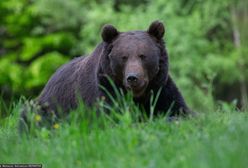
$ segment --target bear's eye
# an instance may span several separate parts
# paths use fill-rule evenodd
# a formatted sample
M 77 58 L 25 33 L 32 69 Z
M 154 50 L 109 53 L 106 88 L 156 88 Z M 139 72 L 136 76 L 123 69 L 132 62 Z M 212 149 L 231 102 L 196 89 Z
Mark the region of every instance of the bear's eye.
M 146 56 L 142 54 L 138 56 L 143 60 L 147 57 Z
M 126 56 L 122 56 L 122 60 L 125 61 L 129 58 Z

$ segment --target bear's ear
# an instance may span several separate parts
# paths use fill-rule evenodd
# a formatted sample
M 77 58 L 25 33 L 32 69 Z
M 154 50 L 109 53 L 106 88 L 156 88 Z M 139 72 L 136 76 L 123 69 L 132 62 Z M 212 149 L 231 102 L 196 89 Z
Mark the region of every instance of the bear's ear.
M 165 30 L 163 23 L 159 21 L 155 21 L 153 22 L 152 22 L 147 31 L 149 34 L 153 36 L 159 40 L 162 39 L 164 34 Z
M 108 25 L 104 25 L 102 29 L 102 33 L 101 33 L 103 41 L 107 42 L 108 43 L 112 42 L 113 39 L 117 36 L 118 36 L 119 33 L 115 27 L 111 25 L 107 24 Z

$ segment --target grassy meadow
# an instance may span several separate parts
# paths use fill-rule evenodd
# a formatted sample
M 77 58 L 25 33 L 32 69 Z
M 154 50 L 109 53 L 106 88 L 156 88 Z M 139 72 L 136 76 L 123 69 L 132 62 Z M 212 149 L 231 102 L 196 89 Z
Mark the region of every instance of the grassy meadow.
M 103 168 L 118 167 L 122 168 L 131 167 L 139 168 L 148 167 L 184 167 L 209 168 L 207 167 L 243 168 L 248 165 L 248 121 L 248 113 L 222 107 L 215 111 L 203 112 L 199 112 L 197 116 L 189 118 L 172 121 L 168 121 L 165 117 L 151 118 L 145 121 L 137 121 L 137 117 L 131 115 L 133 108 L 129 111 L 125 110 L 120 114 L 116 116 L 104 116 L 87 118 L 84 113 L 91 112 L 82 106 L 71 113 L 69 120 L 59 121 L 53 125 L 51 129 L 43 128 L 35 128 L 27 135 L 20 135 L 18 132 L 19 113 L 22 107 L 21 103 L 13 103 L 8 110 L 11 115 L 1 120 L 0 131 L 0 163 L 39 163 L 46 167 L 60 168 L 67 167 L 96 167 Z M 33 116 L 34 123 L 41 121 L 37 116 Z

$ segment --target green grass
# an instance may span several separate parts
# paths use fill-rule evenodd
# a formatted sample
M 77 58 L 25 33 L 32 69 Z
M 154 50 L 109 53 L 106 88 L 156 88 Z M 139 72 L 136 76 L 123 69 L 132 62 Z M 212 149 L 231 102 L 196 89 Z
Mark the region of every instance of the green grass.
M 118 122 L 114 122 L 110 117 L 105 117 L 103 126 L 96 118 L 91 120 L 83 119 L 82 116 L 74 115 L 71 121 L 63 122 L 59 123 L 59 128 L 50 130 L 44 128 L 38 129 L 33 133 L 27 137 L 21 137 L 17 131 L 18 112 L 20 108 L 17 104 L 9 113 L 11 113 L 7 118 L 0 120 L 0 163 L 42 163 L 43 167 L 52 168 L 84 167 L 115 168 L 117 167 L 124 168 L 130 167 L 135 168 L 152 167 L 156 168 L 161 167 L 186 167 L 207 168 L 211 167 L 236 168 L 243 168 L 248 166 L 248 113 L 226 110 L 222 110 L 199 114 L 197 117 L 170 122 L 161 117 L 145 122 L 140 122 L 134 121 L 128 113 L 121 115 Z M 73 114 L 83 114 L 84 108 L 73 112 Z

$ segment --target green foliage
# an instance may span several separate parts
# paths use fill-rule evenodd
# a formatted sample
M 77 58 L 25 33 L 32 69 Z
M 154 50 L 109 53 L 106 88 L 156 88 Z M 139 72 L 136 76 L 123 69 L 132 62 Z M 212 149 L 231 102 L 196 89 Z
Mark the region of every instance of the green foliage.
M 237 1 L 227 0 L 218 1 L 210 0 L 205 1 L 187 0 L 181 0 L 177 1 L 169 0 L 159 0 L 153 1 L 141 0 L 136 2 L 127 0 L 128 1 L 110 0 L 105 1 L 97 0 L 90 1 L 82 0 L 38 0 L 34 1 L 24 0 L 18 1 L 11 0 L 0 2 L 0 32 L 2 40 L 0 42 L 0 86 L 3 91 L 14 91 L 15 94 L 23 94 L 27 96 L 36 96 L 47 81 L 49 77 L 59 66 L 75 56 L 83 55 L 92 52 L 97 44 L 101 42 L 100 32 L 102 25 L 109 23 L 113 24 L 121 31 L 125 31 L 137 29 L 146 30 L 151 22 L 158 19 L 164 22 L 166 26 L 165 40 L 170 59 L 170 71 L 173 77 L 185 96 L 188 103 L 196 109 L 208 110 L 208 103 L 215 105 L 207 96 L 211 95 L 222 97 L 226 95 L 226 90 L 221 88 L 239 83 L 237 89 L 229 92 L 232 94 L 239 91 L 241 87 L 247 90 L 248 67 L 247 32 L 247 2 L 241 0 Z M 244 103 L 248 93 L 240 92 Z M 238 42 L 239 46 L 236 46 L 235 33 L 240 37 Z M 208 90 L 210 84 L 215 86 Z M 232 97 L 233 100 L 238 97 Z
M 248 3 L 244 0 L 223 0 L 219 1 L 209 0 L 157 0 L 153 1 L 145 0 L 134 1 L 130 0 L 95 0 L 91 1 L 83 0 L 1 0 L 0 5 L 0 127 L 0 163 L 42 163 L 44 167 L 189 167 L 247 167 L 247 161 L 248 135 L 247 112 L 237 111 L 236 107 L 240 102 L 243 107 L 247 106 L 248 52 L 247 30 L 248 22 Z M 151 22 L 158 19 L 166 24 L 165 40 L 170 60 L 170 72 L 190 106 L 199 114 L 194 118 L 169 122 L 162 116 L 154 119 L 152 113 L 146 119 L 132 101 L 132 96 L 128 95 L 119 102 L 113 99 L 113 106 L 105 105 L 102 100 L 94 109 L 89 109 L 82 104 L 64 120 L 53 120 L 51 126 L 42 125 L 42 116 L 38 113 L 35 105 L 28 108 L 31 130 L 27 137 L 22 137 L 17 133 L 20 111 L 24 109 L 23 102 L 7 104 L 5 100 L 14 98 L 12 94 L 36 97 L 51 75 L 58 67 L 76 56 L 89 54 L 101 40 L 100 33 L 101 27 L 107 23 L 113 24 L 121 31 L 136 30 L 146 30 Z M 235 94 L 239 92 L 241 101 L 232 100 L 236 97 L 231 97 L 232 104 L 215 100 L 222 96 L 227 97 L 228 93 Z M 111 111 L 111 115 L 97 115 L 99 111 L 104 112 L 106 108 Z M 151 103 L 151 112 L 156 101 L 155 94 Z M 230 86 L 235 89 L 225 89 Z

